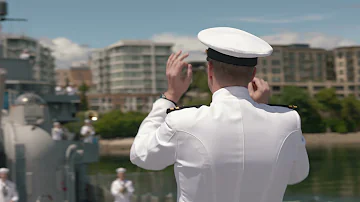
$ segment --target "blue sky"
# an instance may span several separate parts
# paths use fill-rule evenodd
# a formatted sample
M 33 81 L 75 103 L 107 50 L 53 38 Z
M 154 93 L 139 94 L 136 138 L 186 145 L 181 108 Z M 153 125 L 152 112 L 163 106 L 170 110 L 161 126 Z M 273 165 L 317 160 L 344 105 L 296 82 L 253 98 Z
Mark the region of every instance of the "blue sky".
M 143 39 L 172 40 L 176 43 L 183 43 L 181 47 L 191 45 L 197 34 L 201 29 L 217 26 L 230 26 L 245 30 L 264 38 L 273 43 L 309 42 L 317 46 L 334 46 L 346 44 L 360 44 L 360 0 L 345 0 L 337 1 L 333 0 L 273 1 L 241 1 L 237 0 L 221 1 L 189 0 L 177 1 L 167 1 L 163 0 L 145 1 L 105 0 L 101 1 L 89 0 L 8 0 L 9 6 L 9 17 L 27 18 L 30 22 L 3 22 L 3 28 L 5 32 L 24 32 L 29 35 L 38 38 L 46 38 L 53 40 L 61 38 L 73 44 L 85 44 L 93 48 L 105 47 L 121 39 Z

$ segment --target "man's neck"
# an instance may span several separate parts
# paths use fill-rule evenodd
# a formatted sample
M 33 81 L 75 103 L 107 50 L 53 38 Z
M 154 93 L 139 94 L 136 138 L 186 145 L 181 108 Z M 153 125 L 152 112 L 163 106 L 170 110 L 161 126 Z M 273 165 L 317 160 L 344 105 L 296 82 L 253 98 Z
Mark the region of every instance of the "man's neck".
M 247 86 L 245 85 L 222 85 L 224 86 L 219 86 L 213 87 L 212 91 L 212 95 L 213 94 L 217 91 L 223 88 L 230 87 L 242 87 L 247 88 Z

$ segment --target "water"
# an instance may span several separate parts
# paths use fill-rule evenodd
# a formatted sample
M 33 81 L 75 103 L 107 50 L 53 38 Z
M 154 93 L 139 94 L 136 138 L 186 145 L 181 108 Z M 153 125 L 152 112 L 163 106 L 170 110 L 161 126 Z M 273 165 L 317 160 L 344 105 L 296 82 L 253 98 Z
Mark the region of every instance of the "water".
M 318 201 L 349 202 L 360 202 L 360 146 L 348 147 L 334 147 L 330 148 L 322 147 L 308 149 L 311 169 L 308 178 L 300 184 L 288 186 L 284 200 L 287 201 Z M 128 158 L 112 157 L 102 157 L 99 163 L 90 165 L 90 173 L 100 173 L 114 175 L 111 179 L 115 179 L 115 169 L 120 166 L 128 169 L 128 174 L 129 178 L 137 179 L 138 184 L 143 184 L 142 186 L 138 185 L 138 191 L 142 193 L 150 192 L 156 195 L 164 195 L 170 192 L 176 194 L 176 183 L 173 174 L 173 168 L 169 167 L 163 171 L 150 173 L 131 164 Z M 136 175 L 130 173 L 136 173 Z

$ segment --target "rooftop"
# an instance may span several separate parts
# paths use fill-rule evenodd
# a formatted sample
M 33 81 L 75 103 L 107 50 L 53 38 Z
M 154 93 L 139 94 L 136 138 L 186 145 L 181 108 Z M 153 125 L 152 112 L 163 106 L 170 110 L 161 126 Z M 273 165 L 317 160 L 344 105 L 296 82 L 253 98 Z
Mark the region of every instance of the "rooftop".
M 341 46 L 334 49 L 334 50 L 338 50 L 349 49 L 347 50 L 351 49 L 349 50 L 354 49 L 359 49 L 360 51 L 360 45 L 356 45 L 358 46 Z
M 157 42 L 150 40 L 121 40 L 107 47 L 108 49 L 120 46 L 137 46 L 152 45 L 152 44 L 160 46 L 173 46 L 173 43 Z
M 4 34 L 4 39 L 9 39 L 24 40 L 28 40 L 36 42 L 38 41 L 37 39 L 24 35 L 7 34 Z
M 304 49 L 319 50 L 326 51 L 326 49 L 320 48 L 312 47 L 308 44 L 304 44 L 298 43 L 300 44 L 295 43 L 297 44 L 269 44 L 274 48 L 280 47 L 284 48 L 299 49 Z

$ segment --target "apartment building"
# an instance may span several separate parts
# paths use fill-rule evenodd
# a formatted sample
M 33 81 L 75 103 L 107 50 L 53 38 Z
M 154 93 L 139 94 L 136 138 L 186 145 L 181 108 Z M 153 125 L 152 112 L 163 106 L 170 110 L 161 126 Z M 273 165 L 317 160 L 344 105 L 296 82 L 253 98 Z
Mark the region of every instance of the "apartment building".
M 116 110 L 120 110 L 124 112 L 133 111 L 137 111 L 146 113 L 150 111 L 152 107 L 154 101 L 159 98 L 159 94 L 144 93 L 146 94 L 122 93 L 116 94 L 89 94 L 88 97 L 90 108 L 99 112 L 105 112 L 116 109 Z
M 360 46 L 354 46 L 350 47 L 341 47 L 334 49 L 333 54 L 335 71 L 337 75 L 337 81 L 342 83 L 343 82 L 353 82 L 360 83 Z
M 1 38 L 1 58 L 19 58 L 22 53 L 26 50 L 32 55 L 34 59 L 33 65 L 33 78 L 37 81 L 46 82 L 55 85 L 55 59 L 52 55 L 51 49 L 45 47 L 40 44 L 38 40 L 25 36 L 6 35 Z
M 67 84 L 77 87 L 78 87 L 84 83 L 90 87 L 91 85 L 92 87 L 92 76 L 90 68 L 87 63 L 81 63 L 79 64 L 73 65 L 68 69 L 56 69 L 56 85 L 62 87 L 66 87 Z
M 138 106 L 136 99 L 142 100 L 143 96 L 148 97 L 158 96 L 167 89 L 166 70 L 166 63 L 168 58 L 172 53 L 171 49 L 174 44 L 168 43 L 159 43 L 147 40 L 122 40 L 105 48 L 97 50 L 92 54 L 91 63 L 91 69 L 93 76 L 94 89 L 91 93 L 95 95 L 106 94 L 117 95 L 121 97 L 122 95 L 131 96 L 131 101 L 121 102 L 126 105 L 125 107 L 120 109 L 138 110 L 132 106 Z M 91 103 L 99 103 L 93 100 L 97 98 L 91 98 L 93 99 Z M 147 102 L 152 103 L 152 99 L 148 99 Z M 100 111 L 109 109 L 103 109 L 100 107 Z
M 353 94 L 360 98 L 360 46 L 352 47 L 343 47 L 332 50 L 328 50 L 317 48 L 312 48 L 306 44 L 293 44 L 289 45 L 272 45 L 274 50 L 271 56 L 258 59 L 257 72 L 257 76 L 269 82 L 272 89 L 273 94 L 280 94 L 284 86 L 296 86 L 307 90 L 313 96 L 322 89 L 327 88 L 332 88 L 336 89 L 337 95 L 341 97 L 347 96 Z M 203 66 L 199 63 L 199 59 L 192 62 L 198 66 Z M 202 62 L 206 63 L 205 58 Z
M 92 75 L 93 87 L 92 92 L 97 93 L 104 93 L 102 94 L 110 93 L 110 67 L 109 60 L 108 51 L 105 47 L 104 49 L 99 49 L 94 51 L 91 56 L 91 62 L 90 67 Z
M 167 85 L 165 77 L 166 63 L 168 58 L 172 52 L 171 50 L 172 44 L 164 43 L 157 43 L 145 40 L 122 40 L 106 48 L 94 52 L 92 56 L 91 68 L 93 75 L 94 84 L 98 93 L 157 93 L 162 92 L 166 89 Z

